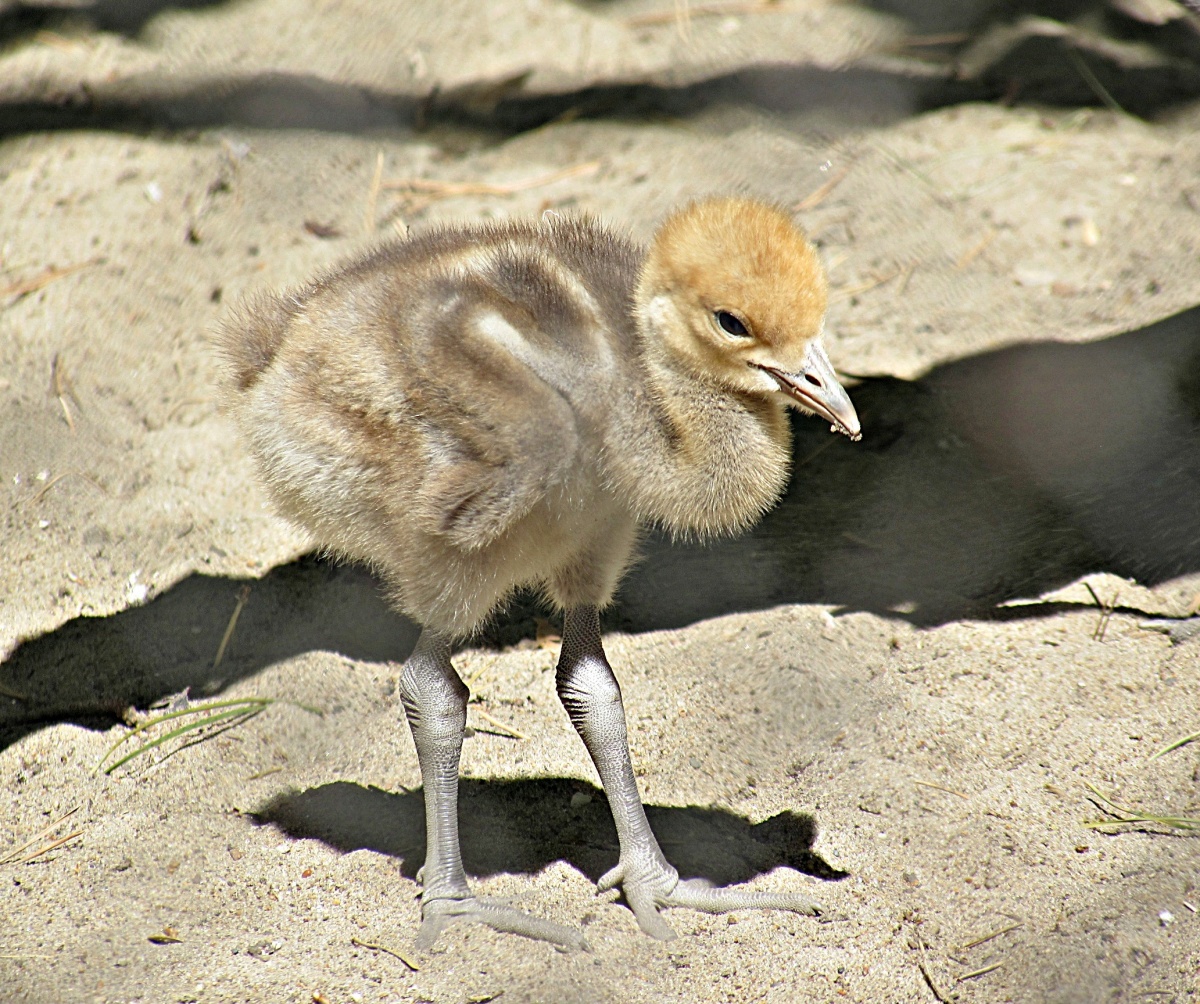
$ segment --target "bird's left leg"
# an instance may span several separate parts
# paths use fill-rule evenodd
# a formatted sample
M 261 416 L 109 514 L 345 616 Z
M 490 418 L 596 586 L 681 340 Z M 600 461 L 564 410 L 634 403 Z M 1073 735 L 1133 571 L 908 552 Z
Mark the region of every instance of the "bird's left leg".
M 483 923 L 495 929 L 571 948 L 586 948 L 582 932 L 533 916 L 496 901 L 475 897 L 468 886 L 461 855 L 458 826 L 458 793 L 459 769 L 469 692 L 451 665 L 449 640 L 426 629 L 404 666 L 399 689 L 415 743 L 425 793 L 427 856 L 418 878 L 422 885 L 422 922 L 417 939 L 417 948 L 428 949 L 448 924 L 463 920 Z
M 630 758 L 620 688 L 606 658 L 601 641 L 598 612 L 595 606 L 578 606 L 566 612 L 557 680 L 558 694 L 590 754 L 600 776 L 618 832 L 620 851 L 619 863 L 598 881 L 601 891 L 619 885 L 643 932 L 664 940 L 675 937 L 675 933 L 659 912 L 660 907 L 686 907 L 715 914 L 746 908 L 780 909 L 809 914 L 819 914 L 820 908 L 803 896 L 752 891 L 736 887 L 715 887 L 701 879 L 680 880 L 676 869 L 668 863 L 649 825 L 636 785 Z

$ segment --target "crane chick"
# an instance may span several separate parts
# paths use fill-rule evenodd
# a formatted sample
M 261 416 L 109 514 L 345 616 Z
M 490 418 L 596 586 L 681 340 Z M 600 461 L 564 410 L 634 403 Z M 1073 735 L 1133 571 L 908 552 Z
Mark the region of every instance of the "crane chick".
M 451 645 L 473 633 L 514 588 L 538 586 L 565 614 L 557 691 L 599 773 L 620 837 L 619 861 L 599 882 L 601 890 L 619 886 L 643 931 L 660 939 L 675 936 L 659 910 L 679 906 L 715 913 L 753 906 L 816 913 L 807 899 L 680 880 L 650 830 L 631 767 L 620 688 L 602 648 L 598 611 L 609 603 L 634 550 L 639 527 L 650 524 L 685 537 L 706 538 L 747 529 L 775 503 L 786 485 L 790 459 L 789 406 L 819 417 L 857 441 L 860 423 L 822 345 L 827 283 L 814 250 L 786 213 L 756 200 L 712 197 L 668 215 L 646 250 L 589 217 L 441 228 L 386 246 L 324 274 L 298 290 L 251 304 L 224 331 L 229 405 L 275 506 L 329 551 L 372 565 L 387 583 L 394 605 L 423 627 L 401 674 L 400 690 L 424 781 L 427 840 L 418 946 L 429 947 L 448 923 L 462 919 L 572 947 L 583 944 L 581 933 L 472 894 L 461 861 L 457 813 L 458 773 L 469 692 L 451 665 Z

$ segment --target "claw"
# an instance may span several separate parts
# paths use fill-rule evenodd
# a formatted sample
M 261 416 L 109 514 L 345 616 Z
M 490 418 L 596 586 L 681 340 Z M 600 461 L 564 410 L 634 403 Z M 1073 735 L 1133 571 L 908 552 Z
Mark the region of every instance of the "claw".
M 680 881 L 675 870 L 668 865 L 664 868 L 655 865 L 647 870 L 620 863 L 600 877 L 598 884 L 600 892 L 619 886 L 642 931 L 659 940 L 672 940 L 678 936 L 659 911 L 666 908 L 682 907 L 715 914 L 741 909 L 766 909 L 783 910 L 810 915 L 820 915 L 823 911 L 819 905 L 798 894 L 761 892 L 735 887 L 719 887 L 701 877 Z
M 655 867 L 649 875 L 644 874 L 637 878 L 630 877 L 630 870 L 624 862 L 620 862 L 598 879 L 598 889 L 602 892 L 619 886 L 642 931 L 657 940 L 668 941 L 676 938 L 677 934 L 661 915 L 658 908 L 665 904 L 665 900 L 678 882 L 677 872 L 668 865 L 664 871 Z
M 433 915 L 424 918 L 421 923 L 415 941 L 415 947 L 418 951 L 426 952 L 432 949 L 438 937 L 454 920 L 453 916 L 443 915 Z
M 422 909 L 423 918 L 416 940 L 417 950 L 428 951 L 446 928 L 455 922 L 482 923 L 498 931 L 515 934 L 535 940 L 545 941 L 567 950 L 591 951 L 583 932 L 554 922 L 533 916 L 494 900 L 470 897 L 462 899 L 433 899 L 423 902 Z
M 626 898 L 642 931 L 657 940 L 668 941 L 676 939 L 678 935 L 659 912 L 657 898 L 647 890 L 631 888 L 626 891 Z
M 605 892 L 617 887 L 624 881 L 624 869 L 622 865 L 618 864 L 603 874 L 597 881 L 597 887 L 599 892 Z

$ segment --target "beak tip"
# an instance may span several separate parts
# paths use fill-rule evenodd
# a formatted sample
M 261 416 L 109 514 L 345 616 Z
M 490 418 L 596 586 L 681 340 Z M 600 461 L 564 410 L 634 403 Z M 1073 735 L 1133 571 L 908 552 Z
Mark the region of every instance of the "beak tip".
M 848 395 L 837 379 L 831 365 L 823 356 L 812 369 L 792 374 L 770 365 L 755 363 L 757 367 L 771 375 L 784 393 L 793 399 L 805 413 L 816 415 L 830 422 L 832 432 L 845 434 L 853 443 L 862 439 L 860 419 Z
M 835 424 L 831 424 L 830 431 L 836 433 L 841 433 L 845 435 L 853 442 L 857 442 L 861 441 L 862 437 L 861 427 L 856 415 L 850 416 L 846 419 L 841 419 Z

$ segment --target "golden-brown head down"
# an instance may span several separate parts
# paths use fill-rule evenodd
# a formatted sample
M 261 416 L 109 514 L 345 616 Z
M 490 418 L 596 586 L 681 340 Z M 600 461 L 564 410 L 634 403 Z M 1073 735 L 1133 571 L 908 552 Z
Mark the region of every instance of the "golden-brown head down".
M 639 524 L 656 523 L 676 533 L 703 537 L 745 529 L 773 504 L 785 486 L 790 463 L 789 405 L 817 414 L 856 439 L 859 423 L 821 345 L 827 285 L 815 252 L 785 213 L 751 199 L 703 200 L 667 217 L 647 253 L 588 217 L 441 228 L 376 250 L 289 293 L 252 304 L 226 326 L 223 342 L 230 365 L 227 400 L 277 507 L 331 551 L 373 564 L 389 582 L 398 606 L 423 624 L 453 635 L 467 635 L 517 585 L 538 584 L 560 605 L 607 604 L 632 553 Z
M 757 360 L 795 372 L 802 366 L 808 345 L 822 334 L 827 301 L 827 282 L 816 252 L 787 214 L 771 206 L 748 199 L 723 198 L 694 203 L 668 217 L 656 233 L 639 281 L 638 298 L 651 317 L 676 314 L 676 324 L 665 321 L 660 327 L 665 345 L 697 368 L 750 393 L 779 393 L 779 386 L 750 365 Z M 715 319 L 720 312 L 732 313 L 746 330 L 747 336 L 730 336 Z

